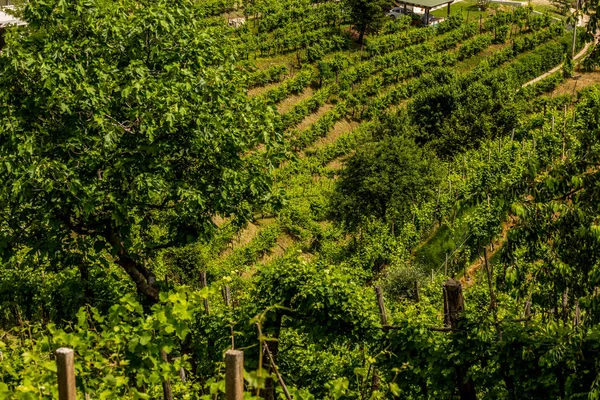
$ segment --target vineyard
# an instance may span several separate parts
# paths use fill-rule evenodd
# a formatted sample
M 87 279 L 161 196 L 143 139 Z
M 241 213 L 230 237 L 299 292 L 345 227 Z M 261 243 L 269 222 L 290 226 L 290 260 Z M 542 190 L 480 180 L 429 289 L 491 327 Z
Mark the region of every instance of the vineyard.
M 139 0 L 30 0 L 10 11 L 27 25 L 6 28 L 0 62 L 0 399 L 233 399 L 225 359 L 227 350 L 242 350 L 243 399 L 600 399 L 600 102 L 597 0 L 540 5 L 465 0 L 433 11 L 437 23 L 428 25 L 419 14 L 385 15 L 396 4 L 380 0 L 192 0 L 144 2 Z M 64 354 L 62 348 L 73 349 L 75 397 L 59 392 Z

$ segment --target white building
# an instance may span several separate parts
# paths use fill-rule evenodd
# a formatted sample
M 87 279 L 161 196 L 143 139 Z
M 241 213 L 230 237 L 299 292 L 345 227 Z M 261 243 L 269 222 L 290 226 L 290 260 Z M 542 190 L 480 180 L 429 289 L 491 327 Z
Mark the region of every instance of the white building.
M 9 26 L 17 25 L 25 25 L 24 21 L 20 20 L 9 13 L 8 11 L 14 8 L 14 7 L 6 3 L 10 3 L 10 0 L 0 0 L 0 50 L 4 45 L 4 37 L 3 39 L 5 29 Z

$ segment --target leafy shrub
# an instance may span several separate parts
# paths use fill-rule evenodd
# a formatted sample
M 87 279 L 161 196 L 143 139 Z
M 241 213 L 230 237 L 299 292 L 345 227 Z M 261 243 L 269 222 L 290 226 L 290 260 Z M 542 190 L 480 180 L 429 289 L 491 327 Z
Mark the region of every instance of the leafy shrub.
M 416 299 L 416 284 L 423 286 L 421 282 L 427 278 L 427 274 L 420 268 L 412 265 L 400 265 L 389 268 L 383 282 L 383 289 L 386 294 L 396 299 Z
M 406 219 L 410 218 L 412 207 L 434 195 L 440 172 L 435 162 L 436 158 L 432 152 L 418 147 L 413 140 L 402 136 L 392 137 L 367 145 L 359 149 L 354 156 L 349 159 L 336 185 L 336 192 L 332 201 L 332 209 L 335 216 L 354 229 L 364 217 L 374 217 L 401 226 Z

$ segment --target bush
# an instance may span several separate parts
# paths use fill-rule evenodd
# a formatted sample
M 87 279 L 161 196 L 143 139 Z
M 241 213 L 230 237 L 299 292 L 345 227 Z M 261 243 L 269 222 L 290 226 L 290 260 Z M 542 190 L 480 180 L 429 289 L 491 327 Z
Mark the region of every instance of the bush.
M 411 265 L 404 265 L 390 268 L 387 273 L 382 285 L 386 295 L 390 296 L 396 299 L 416 299 L 416 282 L 420 282 L 426 279 L 427 275 L 421 268 Z
M 440 176 L 439 162 L 431 151 L 420 148 L 412 139 L 400 136 L 385 138 L 379 142 L 369 144 L 358 150 L 354 156 L 350 158 L 338 181 L 333 199 L 334 215 L 352 228 L 357 226 L 365 217 L 374 217 L 400 227 L 409 218 L 414 207 L 434 196 Z

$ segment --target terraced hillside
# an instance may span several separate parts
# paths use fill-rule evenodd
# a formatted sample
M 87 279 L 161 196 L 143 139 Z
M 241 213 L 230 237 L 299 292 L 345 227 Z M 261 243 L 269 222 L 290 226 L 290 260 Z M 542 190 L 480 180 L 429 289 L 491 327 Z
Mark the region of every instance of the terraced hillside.
M 436 23 L 425 27 L 422 15 L 396 10 L 391 19 L 387 11 L 397 4 L 379 0 L 191 0 L 145 2 L 140 0 L 30 0 L 14 9 L 26 25 L 7 29 L 0 67 L 0 399 L 326 399 L 592 399 L 599 398 L 600 288 L 600 92 L 594 18 L 598 6 L 564 2 L 549 5 L 463 0 L 431 11 Z

